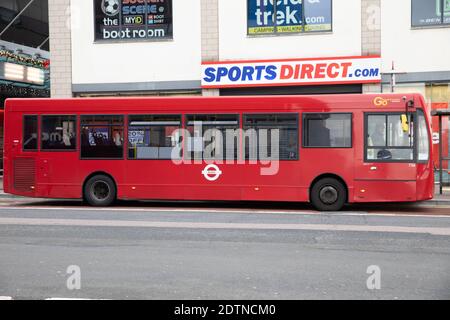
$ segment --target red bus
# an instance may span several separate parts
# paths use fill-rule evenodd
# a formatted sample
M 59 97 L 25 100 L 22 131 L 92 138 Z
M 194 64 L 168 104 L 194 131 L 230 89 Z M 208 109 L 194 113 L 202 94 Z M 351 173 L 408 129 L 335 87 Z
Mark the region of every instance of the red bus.
M 29 197 L 84 199 L 92 206 L 108 206 L 118 199 L 149 200 L 203 200 L 311 202 L 316 209 L 323 211 L 338 211 L 347 203 L 376 202 L 410 202 L 431 199 L 434 194 L 434 176 L 430 149 L 431 143 L 429 111 L 422 96 L 417 94 L 393 95 L 338 95 L 304 96 L 132 98 L 18 99 L 6 100 L 4 130 L 4 192 Z

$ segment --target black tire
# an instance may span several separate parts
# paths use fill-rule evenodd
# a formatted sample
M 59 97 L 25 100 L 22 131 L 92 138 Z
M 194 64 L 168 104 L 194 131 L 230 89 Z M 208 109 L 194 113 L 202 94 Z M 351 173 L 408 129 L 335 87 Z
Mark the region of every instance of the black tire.
M 346 188 L 344 184 L 338 180 L 333 178 L 323 178 L 315 183 L 312 187 L 310 197 L 311 202 L 315 208 L 319 211 L 340 211 L 346 202 L 347 198 L 347 192 Z
M 108 206 L 112 204 L 116 199 L 116 187 L 114 181 L 109 177 L 105 175 L 97 175 L 90 178 L 86 183 L 84 189 L 84 198 L 87 203 L 92 206 Z

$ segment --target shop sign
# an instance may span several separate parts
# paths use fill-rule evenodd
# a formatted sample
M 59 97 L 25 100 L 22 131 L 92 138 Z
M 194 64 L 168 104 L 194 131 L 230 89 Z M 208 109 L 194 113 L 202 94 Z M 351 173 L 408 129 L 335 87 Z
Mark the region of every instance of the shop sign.
M 95 41 L 128 40 L 142 40 L 171 39 L 173 34 L 172 17 L 172 0 L 94 0 L 94 7 Z
M 202 65 L 202 88 L 250 87 L 267 86 L 288 86 L 332 84 L 371 83 L 377 83 L 381 82 L 381 56 L 357 56 L 355 57 L 345 57 L 298 59 L 272 60 L 205 62 Z
M 247 16 L 248 34 L 253 35 L 306 32 L 325 31 L 332 31 L 332 0 L 280 0 L 276 1 L 272 0 L 247 0 Z

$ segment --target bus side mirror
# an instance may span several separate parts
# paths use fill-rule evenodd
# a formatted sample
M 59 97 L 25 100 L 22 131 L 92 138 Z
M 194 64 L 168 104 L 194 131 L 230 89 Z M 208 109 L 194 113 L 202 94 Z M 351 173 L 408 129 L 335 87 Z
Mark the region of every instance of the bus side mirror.
M 401 123 L 403 132 L 409 132 L 409 127 L 408 118 L 406 114 L 402 114 L 401 117 Z
M 405 103 L 405 114 L 402 114 L 401 117 L 402 129 L 404 133 L 409 132 L 409 125 L 408 121 L 409 109 L 413 109 L 414 107 L 414 100 L 407 100 L 406 96 L 405 96 L 402 98 Z
M 410 101 L 407 101 L 406 105 L 407 109 L 413 109 L 415 107 L 414 102 L 413 100 L 408 100 Z

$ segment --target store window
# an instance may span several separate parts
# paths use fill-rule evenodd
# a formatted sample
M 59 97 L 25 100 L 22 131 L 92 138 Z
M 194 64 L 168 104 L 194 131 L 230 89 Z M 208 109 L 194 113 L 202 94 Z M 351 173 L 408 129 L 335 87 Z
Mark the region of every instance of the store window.
M 180 159 L 182 154 L 173 154 L 174 148 L 181 150 L 181 134 L 179 129 L 181 129 L 181 115 L 129 115 L 128 138 L 128 158 L 131 159 Z
M 25 115 L 23 119 L 23 150 L 26 151 L 37 151 L 37 147 L 38 145 L 37 141 L 38 133 L 38 116 L 34 115 Z
M 412 161 L 414 158 L 414 143 L 413 139 L 414 129 L 414 114 L 409 114 L 406 122 L 402 118 L 407 115 L 388 113 L 390 114 L 371 114 L 366 116 L 366 159 L 369 161 Z
M 246 160 L 272 160 L 277 157 L 280 160 L 299 160 L 299 131 L 298 114 L 284 114 L 258 114 L 254 115 L 250 114 L 244 115 L 244 135 L 243 140 Z M 274 155 L 274 150 L 277 154 Z
M 234 160 L 238 159 L 239 134 L 239 115 L 231 114 L 210 114 L 206 115 L 186 115 L 186 128 L 190 135 L 186 141 L 187 156 L 191 159 L 220 160 Z
M 123 159 L 123 116 L 110 115 L 90 115 L 88 116 L 81 116 L 81 159 Z
M 333 148 L 352 148 L 352 114 L 335 114 L 319 113 L 317 114 L 304 114 L 304 147 Z
M 106 41 L 123 40 L 136 41 L 149 40 L 172 39 L 173 35 L 172 10 L 172 0 L 157 1 L 153 0 L 93 0 L 95 15 L 94 19 L 95 31 L 95 41 Z
M 450 25 L 450 0 L 412 0 L 411 6 L 412 8 L 411 19 L 411 23 L 413 27 L 435 26 L 444 25 Z
M 268 0 L 247 0 L 247 31 L 249 35 L 286 34 L 307 32 L 328 31 L 332 31 L 332 0 L 311 1 L 293 0 L 284 0 L 280 1 Z
M 62 150 L 76 150 L 76 115 L 61 115 L 55 116 L 51 116 L 42 116 L 41 139 L 41 150 L 53 151 Z

